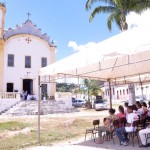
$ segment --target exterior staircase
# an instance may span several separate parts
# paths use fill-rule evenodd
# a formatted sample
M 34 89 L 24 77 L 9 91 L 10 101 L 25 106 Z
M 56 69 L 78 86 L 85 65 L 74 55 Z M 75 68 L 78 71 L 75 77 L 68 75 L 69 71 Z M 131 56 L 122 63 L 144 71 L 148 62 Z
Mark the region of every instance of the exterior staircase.
M 22 101 L 13 107 L 1 114 L 4 115 L 18 116 L 27 115 L 37 115 L 38 113 L 38 101 L 36 100 L 25 100 L 27 101 Z M 41 112 L 40 110 L 41 115 L 44 115 L 58 113 L 68 113 L 77 111 L 76 109 L 72 107 L 70 108 L 66 106 L 64 102 L 57 101 L 53 100 L 42 100 L 41 103 Z

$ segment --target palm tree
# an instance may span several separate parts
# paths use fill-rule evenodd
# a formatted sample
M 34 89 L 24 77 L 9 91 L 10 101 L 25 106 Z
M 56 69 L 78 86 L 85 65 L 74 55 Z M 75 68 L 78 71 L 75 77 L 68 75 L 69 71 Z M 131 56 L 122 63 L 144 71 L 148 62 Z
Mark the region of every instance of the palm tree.
M 111 31 L 112 27 L 112 23 L 114 23 L 115 22 L 117 26 L 118 26 L 121 31 L 124 31 L 128 29 L 128 25 L 126 21 L 126 17 L 130 12 L 134 12 L 138 14 L 142 14 L 141 13 L 149 8 L 150 8 L 150 1 L 148 0 L 87 0 L 86 5 L 86 10 L 92 9 L 91 8 L 94 3 L 99 2 L 100 5 L 95 8 L 94 9 L 91 13 L 90 16 L 89 20 L 92 21 L 96 14 L 105 13 L 109 15 L 107 19 L 107 25 L 109 30 Z
M 83 82 L 83 83 L 87 90 L 85 91 L 87 91 L 88 99 L 90 102 L 90 97 L 95 96 L 97 96 L 101 90 L 99 85 L 98 82 L 99 81 L 93 80 L 84 79 Z
M 90 100 L 89 97 L 89 86 L 90 84 L 88 79 L 84 79 L 83 82 L 83 83 L 86 88 L 86 90 L 88 98 L 87 97 L 88 101 Z
M 91 9 L 92 5 L 97 2 L 99 2 L 100 5 L 95 8 L 94 9 L 90 15 L 90 16 L 89 20 L 92 21 L 96 14 L 105 13 L 109 15 L 107 19 L 107 25 L 109 30 L 111 31 L 112 27 L 112 23 L 114 23 L 114 21 L 121 31 L 124 31 L 128 29 L 128 25 L 126 21 L 126 17 L 130 12 L 134 12 L 138 14 L 142 14 L 141 13 L 149 8 L 150 8 L 150 1 L 148 0 L 87 0 L 86 5 L 86 10 L 87 10 Z M 130 102 L 131 104 L 135 103 L 135 87 L 133 83 L 132 83 L 128 85 L 129 91 L 129 96 Z

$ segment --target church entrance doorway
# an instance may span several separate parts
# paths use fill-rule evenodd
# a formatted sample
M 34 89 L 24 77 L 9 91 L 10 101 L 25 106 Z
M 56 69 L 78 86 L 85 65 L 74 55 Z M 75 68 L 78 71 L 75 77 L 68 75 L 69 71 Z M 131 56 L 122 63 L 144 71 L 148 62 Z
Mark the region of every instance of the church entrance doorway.
M 23 91 L 27 91 L 27 94 L 31 94 L 29 95 L 33 94 L 33 80 L 31 79 L 23 79 Z

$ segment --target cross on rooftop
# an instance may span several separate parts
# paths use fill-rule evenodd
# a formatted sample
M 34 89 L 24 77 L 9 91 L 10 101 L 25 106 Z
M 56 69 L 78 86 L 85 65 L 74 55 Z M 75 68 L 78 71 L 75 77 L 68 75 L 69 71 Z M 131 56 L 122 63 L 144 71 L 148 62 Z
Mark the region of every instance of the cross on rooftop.
M 26 13 L 28 17 L 28 21 L 31 14 L 29 12 L 27 13 Z

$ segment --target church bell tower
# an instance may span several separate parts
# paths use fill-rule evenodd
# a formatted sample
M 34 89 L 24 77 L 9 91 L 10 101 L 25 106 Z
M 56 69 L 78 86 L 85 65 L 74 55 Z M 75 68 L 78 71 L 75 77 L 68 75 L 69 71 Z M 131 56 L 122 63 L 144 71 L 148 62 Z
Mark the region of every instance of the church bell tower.
M 3 88 L 4 74 L 4 41 L 3 37 L 4 33 L 4 19 L 5 17 L 6 9 L 4 4 L 0 2 L 0 92 L 3 92 Z

